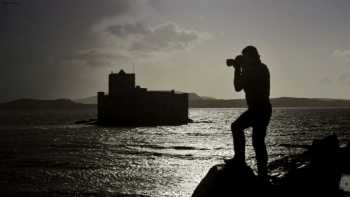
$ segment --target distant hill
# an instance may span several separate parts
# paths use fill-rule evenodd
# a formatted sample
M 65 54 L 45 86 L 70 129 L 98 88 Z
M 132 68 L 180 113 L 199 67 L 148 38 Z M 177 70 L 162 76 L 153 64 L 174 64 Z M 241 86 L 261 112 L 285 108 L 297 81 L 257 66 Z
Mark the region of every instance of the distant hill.
M 271 103 L 273 107 L 350 107 L 350 100 L 336 99 L 311 98 L 300 98 L 286 97 L 282 97 L 280 98 L 273 98 L 271 99 Z M 189 103 L 190 107 L 197 108 L 225 108 L 246 107 L 246 101 L 243 99 L 230 99 L 226 100 L 220 99 L 217 99 L 213 100 L 196 100 Z
M 211 97 L 201 96 L 197 95 L 199 94 L 193 93 L 188 93 L 189 95 L 189 99 L 190 103 L 191 101 L 206 100 L 206 101 L 211 100 L 218 100 L 216 99 Z
M 95 107 L 95 105 L 89 105 L 75 102 L 71 100 L 67 99 L 46 100 L 30 99 L 20 99 L 4 103 L 0 103 L 0 109 L 69 109 L 88 108 Z
M 318 98 L 304 98 L 284 97 L 280 97 L 282 98 L 277 98 L 271 99 L 272 105 L 275 107 L 350 107 L 350 100 L 342 99 L 338 99 Z
M 97 104 L 97 96 L 89 96 L 91 97 L 86 97 L 79 99 L 74 100 L 75 102 L 85 104 Z
M 340 99 L 311 98 L 305 98 L 283 97 L 278 98 L 272 98 L 271 101 L 273 107 L 350 107 L 350 100 Z M 194 93 L 189 93 L 189 106 L 192 108 L 237 108 L 246 107 L 246 101 L 243 99 L 215 99 L 215 98 L 199 96 L 198 94 Z M 76 100 L 74 101 L 87 104 L 97 104 L 97 100 L 96 96 L 91 96 L 93 97 L 88 97 Z
M 30 99 L 20 99 L 9 102 L 4 103 L 0 103 L 0 109 L 71 109 L 92 108 L 96 108 L 97 100 L 96 96 L 92 96 L 72 101 L 68 99 L 46 100 Z M 302 98 L 284 97 L 279 98 L 272 98 L 271 101 L 273 107 L 350 107 L 350 100 L 340 99 L 309 98 Z M 203 97 L 198 95 L 194 93 L 189 93 L 189 108 L 239 108 L 246 107 L 246 103 L 244 99 L 217 99 L 209 97 Z

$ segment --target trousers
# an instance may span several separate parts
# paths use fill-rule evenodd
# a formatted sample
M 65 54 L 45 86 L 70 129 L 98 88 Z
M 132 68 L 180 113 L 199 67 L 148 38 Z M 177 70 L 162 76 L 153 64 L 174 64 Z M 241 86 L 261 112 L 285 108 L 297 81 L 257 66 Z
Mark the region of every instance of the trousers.
M 235 154 L 234 158 L 240 161 L 245 162 L 245 137 L 244 130 L 252 126 L 252 144 L 255 151 L 256 158 L 258 171 L 258 176 L 267 176 L 267 168 L 268 156 L 266 147 L 265 143 L 265 139 L 267 128 L 269 124 L 272 112 L 271 104 L 267 104 L 266 106 L 262 106 L 250 108 L 238 117 L 231 125 L 231 129 L 233 137 L 234 150 Z

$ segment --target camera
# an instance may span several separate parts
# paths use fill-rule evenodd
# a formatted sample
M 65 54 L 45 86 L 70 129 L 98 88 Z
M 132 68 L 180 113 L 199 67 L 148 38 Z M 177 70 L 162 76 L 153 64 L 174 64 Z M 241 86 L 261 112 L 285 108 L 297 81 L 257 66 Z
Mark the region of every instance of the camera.
M 243 57 L 242 55 L 238 55 L 235 59 L 227 59 L 226 62 L 227 66 L 230 67 L 236 67 L 241 66 L 243 61 Z
M 237 62 L 233 59 L 227 59 L 226 62 L 227 66 L 230 67 L 235 65 L 236 63 Z

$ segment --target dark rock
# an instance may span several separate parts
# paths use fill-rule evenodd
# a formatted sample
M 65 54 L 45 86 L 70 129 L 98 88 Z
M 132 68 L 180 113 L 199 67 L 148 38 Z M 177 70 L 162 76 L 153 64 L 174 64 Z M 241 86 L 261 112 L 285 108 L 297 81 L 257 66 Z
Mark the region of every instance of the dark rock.
M 343 148 L 339 148 L 339 141 L 335 135 L 331 135 L 321 140 L 315 140 L 311 146 L 310 150 L 300 155 L 299 160 L 302 160 L 303 165 L 297 165 L 293 168 L 290 168 L 286 175 L 282 177 L 272 177 L 272 183 L 261 181 L 258 178 L 249 167 L 235 164 L 231 165 L 216 165 L 211 168 L 208 173 L 200 183 L 195 190 L 192 197 L 223 196 L 256 196 L 254 195 L 265 196 L 343 196 L 343 192 L 339 188 L 340 178 L 344 172 L 349 172 L 350 164 L 349 166 L 350 147 Z M 282 168 L 275 165 L 286 165 L 287 160 L 285 158 L 283 162 L 275 162 L 273 167 Z
M 256 195 L 262 192 L 267 193 L 266 188 L 269 188 L 269 186 L 261 181 L 256 177 L 253 171 L 250 167 L 236 164 L 229 165 L 225 164 L 219 164 L 221 165 L 216 165 L 211 168 L 208 173 L 200 183 L 195 190 L 192 197 L 226 196 L 235 196 L 243 193 L 245 197 L 246 196 Z
M 314 141 L 310 150 L 311 160 L 310 164 L 305 166 L 302 168 L 292 169 L 284 178 L 282 186 L 282 189 L 288 192 L 290 196 L 303 196 L 307 195 L 316 196 L 339 196 L 339 183 L 342 173 L 340 169 L 339 156 L 339 141 L 335 135 L 331 135 L 321 140 L 316 140 Z

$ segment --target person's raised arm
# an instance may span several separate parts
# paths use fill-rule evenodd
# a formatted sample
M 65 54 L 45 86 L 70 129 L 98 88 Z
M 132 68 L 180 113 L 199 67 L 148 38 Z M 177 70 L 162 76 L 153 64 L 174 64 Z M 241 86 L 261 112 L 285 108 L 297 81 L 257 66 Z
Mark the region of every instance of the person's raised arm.
M 235 58 L 235 64 L 233 66 L 235 70 L 234 73 L 234 87 L 237 92 L 241 91 L 244 87 L 244 77 L 242 71 L 242 61 L 243 63 L 242 57 L 243 56 L 239 55 Z
M 237 92 L 241 91 L 243 88 L 243 80 L 241 66 L 235 66 L 234 69 L 235 67 L 234 76 L 234 87 Z

